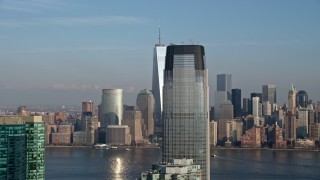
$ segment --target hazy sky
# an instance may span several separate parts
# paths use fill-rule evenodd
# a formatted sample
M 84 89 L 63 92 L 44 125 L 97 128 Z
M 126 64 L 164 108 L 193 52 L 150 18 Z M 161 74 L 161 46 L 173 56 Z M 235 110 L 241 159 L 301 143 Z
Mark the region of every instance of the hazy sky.
M 102 88 L 125 88 L 125 104 L 134 104 L 136 96 L 139 90 L 151 87 L 153 48 L 158 39 L 158 24 L 161 24 L 161 33 L 162 43 L 187 44 L 191 43 L 204 45 L 209 73 L 210 95 L 210 104 L 213 104 L 213 93 L 216 89 L 216 74 L 223 73 L 232 73 L 232 87 L 243 89 L 242 97 L 248 97 L 250 92 L 261 92 L 261 86 L 268 83 L 277 85 L 278 103 L 283 104 L 287 99 L 287 94 L 292 80 L 299 90 L 306 90 L 314 101 L 320 100 L 320 0 L 314 0 L 272 0 L 266 1 L 250 0 L 218 1 L 214 0 L 202 1 L 187 0 L 181 1 L 150 1 L 146 0 L 140 1 L 70 0 L 66 1 L 58 0 L 0 0 L 0 104 L 55 104 L 80 105 L 81 101 L 94 100 L 96 104 L 100 103 Z

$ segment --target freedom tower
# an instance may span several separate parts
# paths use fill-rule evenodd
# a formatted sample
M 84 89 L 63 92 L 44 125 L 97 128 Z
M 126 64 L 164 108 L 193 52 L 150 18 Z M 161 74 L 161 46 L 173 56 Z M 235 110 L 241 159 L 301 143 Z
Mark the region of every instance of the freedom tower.
M 197 164 L 201 166 L 201 173 L 202 179 L 210 179 L 210 165 L 209 132 L 209 102 L 208 73 L 206 68 L 204 47 L 199 45 L 171 45 L 167 47 L 164 76 L 163 101 L 163 135 L 162 160 L 166 162 L 173 158 L 178 159 L 186 158 L 194 160 L 194 164 Z
M 154 97 L 155 102 L 154 107 L 154 117 L 156 128 L 157 129 L 161 128 L 162 121 L 161 116 L 163 107 L 162 100 L 163 82 L 164 74 L 163 76 L 165 64 L 166 48 L 165 44 L 161 44 L 160 33 L 160 25 L 159 27 L 159 40 L 158 44 L 156 44 L 154 49 L 153 64 L 152 88 L 152 92 Z

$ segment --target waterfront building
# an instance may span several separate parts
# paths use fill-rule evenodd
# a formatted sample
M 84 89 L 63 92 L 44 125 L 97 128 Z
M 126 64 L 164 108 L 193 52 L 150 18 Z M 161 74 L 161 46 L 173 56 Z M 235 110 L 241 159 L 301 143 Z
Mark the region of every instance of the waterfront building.
M 241 89 L 233 89 L 231 90 L 232 94 L 232 98 L 233 110 L 234 118 L 238 117 L 239 119 L 241 116 Z
M 26 179 L 26 149 L 27 151 L 26 144 L 26 135 L 25 124 L 20 117 L 0 117 L 0 175 L 0 179 L 6 180 L 7 179 Z
M 282 133 L 283 135 L 282 131 L 282 127 L 281 129 L 277 124 L 277 122 L 274 127 L 274 132 L 273 130 L 274 135 L 274 138 L 273 143 L 274 141 L 273 147 L 276 148 L 280 148 L 282 149 L 287 147 L 287 143 L 284 139 Z
M 22 116 L 20 117 L 0 117 L 0 179 L 24 179 L 28 180 L 45 179 L 45 134 L 44 123 L 41 116 Z
M 205 63 L 205 58 L 204 47 L 199 45 L 171 45 L 167 47 L 165 69 L 163 95 L 163 144 L 162 149 L 163 161 L 168 162 L 169 159 L 182 158 L 192 159 L 201 166 L 201 175 L 203 180 L 210 179 L 210 165 L 209 132 L 209 103 L 208 74 Z
M 154 121 L 154 98 L 152 92 L 145 89 L 143 90 L 141 90 L 137 96 L 136 103 L 137 107 L 138 107 L 142 114 L 142 116 L 144 127 L 146 127 L 146 130 L 142 132 L 144 138 L 147 139 L 152 135 L 154 134 L 154 130 L 155 126 Z
M 309 127 L 309 137 L 314 140 L 318 140 L 319 142 L 320 138 L 320 128 L 319 123 L 311 123 Z
M 143 139 L 142 132 L 142 127 L 143 123 L 142 114 L 137 107 L 133 106 L 126 106 L 124 111 L 123 118 L 123 125 L 127 125 L 130 129 L 131 139 L 131 144 L 134 145 L 141 143 L 142 143 Z
M 57 131 L 57 125 L 53 124 L 45 124 L 45 144 L 47 145 L 52 144 L 52 133 L 56 133 Z
M 158 131 L 162 131 L 161 130 L 162 119 L 161 119 L 163 107 L 163 82 L 165 65 L 166 47 L 164 44 L 161 44 L 160 37 L 160 27 L 159 30 L 159 40 L 158 44 L 155 45 L 154 49 L 153 58 L 152 87 L 152 92 L 154 96 L 154 103 L 155 101 L 154 108 L 154 118 L 156 125 L 157 129 L 161 129 Z M 160 132 L 157 133 L 161 134 Z
M 262 128 L 257 126 L 254 127 L 254 128 L 247 130 L 245 134 L 242 136 L 241 137 L 241 147 L 248 148 L 261 148 L 261 132 Z
M 73 133 L 73 144 L 76 145 L 93 145 L 97 143 L 98 143 L 99 135 L 98 131 L 99 123 L 97 118 L 90 116 L 85 116 L 84 113 L 79 122 L 80 126 L 80 131 L 78 131 Z M 89 112 L 90 114 L 92 113 L 90 112 Z
M 127 125 L 109 125 L 106 130 L 106 143 L 112 145 L 129 145 L 131 144 L 131 140 L 130 129 Z
M 25 121 L 27 146 L 25 147 L 27 148 L 26 155 L 27 162 L 26 167 L 26 179 L 29 180 L 44 180 L 45 178 L 45 124 L 42 120 L 42 116 L 23 116 L 22 118 L 24 122 Z
M 94 103 L 91 101 L 84 101 L 86 102 L 82 102 L 82 114 L 86 112 L 91 112 L 93 117 L 94 115 L 95 117 L 95 110 Z
M 294 148 L 307 149 L 314 149 L 315 147 L 315 141 L 307 139 L 297 139 L 294 144 Z
M 165 180 L 172 180 L 176 179 L 183 180 L 201 180 L 201 169 L 200 165 L 196 165 L 193 163 L 193 159 L 172 159 L 167 163 L 153 164 L 151 169 L 148 171 L 142 173 L 141 176 L 141 180 L 160 180 L 158 179 Z
M 210 146 L 216 147 L 215 146 L 217 145 L 217 141 L 218 137 L 217 139 L 218 134 L 217 127 L 218 125 L 216 121 L 211 121 L 210 124 Z
M 57 145 L 70 145 L 72 143 L 72 139 L 71 136 L 73 132 L 73 128 L 72 124 L 68 123 L 62 123 L 57 126 L 57 132 L 53 133 L 52 134 L 52 144 Z
M 276 85 L 271 85 L 267 84 L 269 85 L 263 85 L 262 88 L 262 102 L 270 101 L 268 102 L 271 104 L 273 104 L 277 102 L 276 99 Z
M 101 128 L 105 129 L 109 125 L 121 125 L 122 118 L 123 112 L 123 89 L 103 89 L 102 92 L 101 111 L 101 117 L 102 119 L 101 124 Z
M 218 122 L 218 139 L 220 142 L 224 142 L 230 139 L 227 138 L 229 138 L 231 133 L 230 122 L 234 119 L 230 118 L 232 119 L 220 119 Z
M 309 100 L 308 99 L 308 93 L 306 91 L 302 90 L 300 90 L 296 95 L 296 106 L 299 107 L 303 108 L 307 108 Z
M 243 122 L 239 119 L 235 119 L 231 121 L 231 132 L 230 136 L 233 143 L 239 142 L 241 139 L 241 137 L 243 133 Z

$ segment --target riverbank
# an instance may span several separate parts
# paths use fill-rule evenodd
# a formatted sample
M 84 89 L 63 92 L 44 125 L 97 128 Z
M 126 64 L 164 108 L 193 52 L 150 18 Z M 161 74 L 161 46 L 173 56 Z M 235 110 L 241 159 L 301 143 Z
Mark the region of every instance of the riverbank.
M 211 148 L 211 152 L 213 150 L 254 150 L 269 151 L 304 151 L 315 152 L 319 152 L 319 149 L 303 149 L 299 148 L 289 149 L 281 149 L 265 148 L 233 148 L 217 147 L 213 147 L 215 148 Z

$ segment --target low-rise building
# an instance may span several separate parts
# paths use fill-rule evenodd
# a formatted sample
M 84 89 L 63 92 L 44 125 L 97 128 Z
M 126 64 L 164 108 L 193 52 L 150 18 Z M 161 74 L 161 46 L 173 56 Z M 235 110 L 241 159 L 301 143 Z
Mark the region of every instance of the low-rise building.
M 187 159 L 183 158 L 185 159 L 175 159 L 169 160 L 171 161 L 167 163 L 153 164 L 151 170 L 142 173 L 141 176 L 141 180 L 160 180 L 158 179 L 165 180 L 171 180 L 175 179 L 184 180 L 200 180 L 201 178 L 201 170 L 200 165 L 197 165 L 193 164 L 193 159 Z
M 109 125 L 106 129 L 106 144 L 115 145 L 129 145 L 131 144 L 131 140 L 130 129 L 127 125 Z

